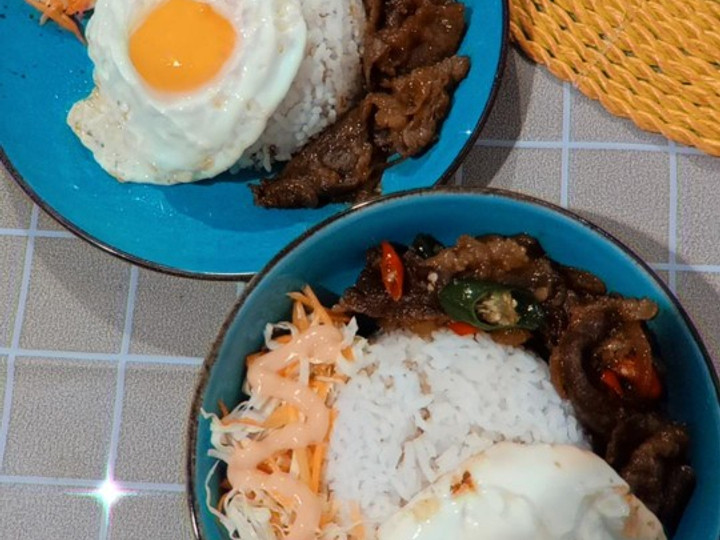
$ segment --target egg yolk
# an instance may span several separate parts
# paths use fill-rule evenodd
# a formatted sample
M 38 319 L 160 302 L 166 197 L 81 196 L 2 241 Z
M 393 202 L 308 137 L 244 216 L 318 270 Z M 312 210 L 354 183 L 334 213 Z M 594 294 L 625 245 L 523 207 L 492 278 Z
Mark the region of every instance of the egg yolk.
M 198 88 L 211 80 L 221 69 L 232 53 L 237 38 L 235 30 L 228 20 L 207 4 L 193 0 L 167 0 L 150 12 L 129 38 L 129 56 L 137 71 L 147 84 L 157 90 L 167 92 L 186 92 Z

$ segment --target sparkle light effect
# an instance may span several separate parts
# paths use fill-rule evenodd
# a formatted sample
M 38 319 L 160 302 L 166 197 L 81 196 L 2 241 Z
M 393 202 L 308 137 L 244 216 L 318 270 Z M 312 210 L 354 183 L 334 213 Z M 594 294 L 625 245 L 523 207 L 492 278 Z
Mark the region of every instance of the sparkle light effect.
M 122 489 L 111 477 L 107 477 L 99 486 L 91 491 L 87 491 L 76 493 L 78 495 L 95 499 L 102 507 L 105 512 L 109 512 L 111 508 L 119 499 L 123 497 L 135 495 L 135 492 Z
M 100 540 L 106 540 L 108 537 L 108 533 L 110 522 L 111 511 L 113 506 L 120 498 L 137 495 L 136 492 L 122 488 L 118 483 L 114 481 L 111 474 L 108 474 L 105 479 L 101 484 L 91 491 L 75 492 L 72 494 L 93 499 L 101 506 L 102 511 Z
M 128 494 L 127 492 L 123 492 L 112 479 L 108 478 L 101 484 L 94 494 L 102 503 L 108 509 L 121 497 Z

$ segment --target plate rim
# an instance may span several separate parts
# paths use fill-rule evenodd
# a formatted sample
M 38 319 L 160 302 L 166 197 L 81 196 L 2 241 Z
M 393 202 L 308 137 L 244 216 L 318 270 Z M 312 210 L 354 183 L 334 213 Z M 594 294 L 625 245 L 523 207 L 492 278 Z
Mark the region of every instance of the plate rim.
M 710 382 L 715 392 L 715 399 L 720 408 L 720 374 L 716 372 L 709 351 L 693 321 L 679 299 L 653 269 L 628 245 L 600 226 L 569 209 L 533 196 L 501 188 L 462 186 L 442 186 L 433 188 L 421 188 L 400 192 L 355 205 L 320 222 L 296 238 L 275 255 L 264 267 L 253 276 L 231 308 L 218 331 L 201 366 L 198 380 L 194 389 L 186 426 L 185 453 L 185 496 L 195 540 L 206 540 L 201 531 L 200 519 L 195 479 L 198 424 L 198 416 L 213 366 L 217 360 L 228 331 L 240 310 L 257 286 L 286 256 L 316 233 L 348 215 L 356 213 L 366 206 L 378 206 L 398 199 L 439 195 L 467 195 L 479 197 L 494 196 L 544 208 L 570 219 L 580 226 L 588 229 L 616 247 L 652 279 L 669 301 L 687 328 L 709 373 Z
M 247 282 L 272 261 L 272 257 L 255 272 L 227 272 L 186 270 L 144 258 L 112 245 L 72 222 L 55 209 L 41 196 L 15 167 L 5 151 L 4 146 L 0 142 L 0 161 L 16 184 L 26 193 L 29 198 L 63 227 L 87 243 L 119 259 L 137 266 L 167 275 L 211 281 L 236 281 Z M 445 185 L 453 176 L 475 144 L 494 107 L 505 70 L 509 45 L 509 0 L 499 0 L 501 7 L 501 35 L 499 57 L 487 102 L 472 131 L 458 153 L 440 177 L 434 181 L 431 188 Z M 330 218 L 340 215 L 357 207 L 382 198 L 407 191 L 404 190 L 385 195 L 381 195 L 370 200 L 351 205 L 333 214 Z M 310 231 L 326 220 L 324 219 L 311 226 Z M 296 238 L 291 238 L 289 242 L 293 242 Z

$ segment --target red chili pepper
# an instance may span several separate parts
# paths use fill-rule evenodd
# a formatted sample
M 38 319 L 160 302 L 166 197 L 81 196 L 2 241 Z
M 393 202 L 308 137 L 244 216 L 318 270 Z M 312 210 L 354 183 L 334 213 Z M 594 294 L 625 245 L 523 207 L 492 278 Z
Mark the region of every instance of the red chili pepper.
M 602 372 L 600 379 L 602 383 L 612 390 L 616 394 L 622 397 L 623 391 L 618 377 L 616 373 L 611 370 L 607 369 Z
M 654 368 L 651 372 L 649 380 L 647 385 L 645 386 L 644 391 L 645 396 L 650 399 L 658 399 L 662 394 L 663 390 L 662 383 L 658 374 Z
M 618 362 L 616 366 L 611 369 L 604 370 L 601 376 L 601 381 L 618 395 L 622 397 L 623 393 L 620 379 L 627 381 L 631 386 L 631 388 L 640 398 L 653 400 L 659 398 L 662 393 L 662 384 L 656 370 L 652 365 L 646 370 L 640 371 L 634 357 L 630 357 Z
M 476 327 L 470 324 L 465 322 L 456 321 L 452 321 L 447 325 L 450 330 L 461 336 L 473 335 L 479 331 Z
M 403 294 L 404 272 L 404 268 L 401 259 L 395 250 L 389 242 L 384 241 L 381 243 L 382 253 L 382 257 L 380 265 L 382 281 L 386 290 L 392 299 L 396 301 L 400 300 Z
M 658 399 L 662 393 L 662 384 L 655 368 L 651 362 L 641 368 L 638 364 L 640 363 L 636 357 L 630 356 L 618 362 L 617 366 L 614 370 L 616 374 L 626 380 L 632 385 L 632 389 L 643 399 Z

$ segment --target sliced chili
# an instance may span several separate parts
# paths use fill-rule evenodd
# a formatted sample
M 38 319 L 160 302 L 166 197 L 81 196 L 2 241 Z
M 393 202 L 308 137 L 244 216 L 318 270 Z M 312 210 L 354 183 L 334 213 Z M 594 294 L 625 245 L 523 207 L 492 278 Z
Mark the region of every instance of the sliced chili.
M 662 384 L 655 368 L 651 365 L 646 369 L 639 370 L 635 357 L 629 357 L 617 363 L 613 368 L 604 370 L 601 375 L 601 382 L 620 396 L 624 394 L 620 380 L 624 380 L 630 385 L 631 389 L 639 398 L 652 400 L 657 399 L 662 395 Z
M 477 328 L 489 331 L 516 328 L 534 330 L 542 326 L 544 319 L 544 312 L 530 291 L 511 287 L 495 282 L 473 279 L 455 279 L 441 290 L 438 298 L 443 310 L 453 320 L 466 322 Z
M 623 393 L 621 384 L 619 379 L 616 373 L 608 369 L 603 371 L 600 378 L 602 383 L 604 384 L 616 394 L 621 397 Z
M 658 399 L 662 393 L 662 384 L 655 368 L 650 361 L 647 365 L 634 357 L 629 357 L 619 362 L 614 369 L 615 373 L 632 385 L 632 389 L 643 399 Z
M 385 288 L 388 293 L 393 300 L 399 301 L 403 294 L 404 272 L 404 267 L 401 259 L 391 244 L 386 241 L 381 242 L 382 256 L 380 265 L 382 281 Z
M 459 321 L 452 321 L 446 326 L 455 333 L 461 336 L 473 335 L 479 331 L 478 328 L 468 323 Z

